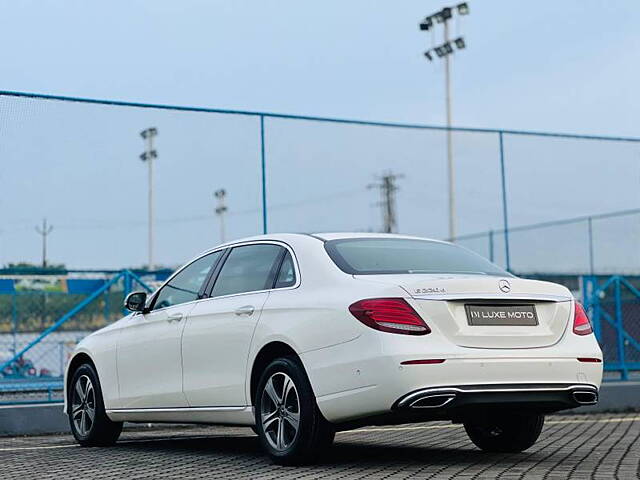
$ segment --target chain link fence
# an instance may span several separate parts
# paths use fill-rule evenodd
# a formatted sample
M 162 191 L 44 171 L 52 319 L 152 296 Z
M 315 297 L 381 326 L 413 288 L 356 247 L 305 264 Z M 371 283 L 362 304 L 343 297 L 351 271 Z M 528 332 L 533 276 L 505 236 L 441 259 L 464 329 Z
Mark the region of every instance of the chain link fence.
M 77 343 L 90 333 L 124 316 L 123 306 L 124 298 L 128 292 L 135 290 L 150 289 L 168 276 L 167 271 L 139 275 L 127 272 L 121 273 L 78 272 L 64 275 L 5 275 L 0 278 L 0 403 L 20 401 L 59 400 L 62 378 L 67 362 Z
M 112 268 L 110 272 L 78 272 L 61 278 L 42 276 L 0 277 L 0 395 L 7 401 L 45 400 L 58 394 L 65 362 L 76 343 L 88 333 L 120 317 L 124 294 L 132 288 L 159 279 L 120 272 L 120 268 L 141 266 L 147 259 L 147 166 L 138 160 L 145 147 L 140 132 L 150 127 L 157 128 L 154 165 L 156 263 L 171 269 L 223 240 L 268 232 L 383 231 L 379 194 L 368 187 L 387 171 L 398 177 L 393 200 L 399 233 L 438 238 L 449 238 L 448 183 L 446 159 L 446 127 L 433 126 L 111 101 L 0 91 L 0 158 L 7 167 L 0 176 L 0 265 L 40 261 L 41 239 L 33 230 L 44 216 L 54 228 L 47 238 L 50 261 L 71 267 Z M 455 241 L 482 254 L 511 271 L 527 275 L 638 275 L 640 270 L 640 192 L 640 138 L 456 127 L 452 130 L 455 171 Z M 608 305 L 604 299 L 598 307 L 622 325 L 599 317 L 608 363 L 636 361 L 631 347 L 620 357 L 619 345 L 637 340 L 636 298 Z M 215 190 L 227 191 L 225 216 L 216 216 Z M 621 328 L 631 337 L 620 337 Z
M 0 202 L 0 265 L 20 259 L 38 261 L 40 237 L 32 229 L 45 215 L 54 229 L 48 238 L 50 257 L 71 267 L 110 268 L 141 265 L 146 261 L 147 223 L 147 167 L 139 158 L 146 147 L 139 133 L 150 126 L 156 128 L 154 169 L 156 261 L 168 266 L 180 265 L 189 257 L 220 242 L 225 231 L 226 240 L 265 232 L 286 231 L 379 231 L 383 230 L 379 193 L 368 188 L 380 174 L 391 171 L 399 176 L 394 196 L 398 232 L 436 238 L 449 238 L 448 183 L 446 159 L 446 128 L 427 125 L 392 123 L 97 100 L 0 91 L 0 157 L 11 169 L 11 175 L 0 175 L 0 188 L 4 194 Z M 453 127 L 452 131 L 454 168 L 455 239 L 513 271 L 559 273 L 640 273 L 640 258 L 635 249 L 640 229 L 637 215 L 606 216 L 640 206 L 640 138 Z M 226 190 L 225 229 L 220 228 L 213 191 Z

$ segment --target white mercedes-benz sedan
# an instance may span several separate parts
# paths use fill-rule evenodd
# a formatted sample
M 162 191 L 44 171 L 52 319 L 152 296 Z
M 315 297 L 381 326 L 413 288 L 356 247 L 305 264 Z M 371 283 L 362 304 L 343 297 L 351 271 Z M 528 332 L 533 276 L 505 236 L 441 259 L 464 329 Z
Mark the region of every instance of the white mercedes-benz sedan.
M 474 253 L 450 243 L 405 236 L 385 234 L 326 233 L 264 235 L 224 244 L 199 256 L 174 273 L 155 293 L 134 292 L 125 299 L 131 314 L 85 338 L 77 347 L 66 369 L 65 406 L 73 434 L 81 445 L 109 445 L 117 441 L 124 421 L 243 425 L 253 428 L 269 456 L 277 463 L 292 464 L 308 461 L 332 443 L 336 431 L 364 426 L 443 420 L 462 423 L 474 444 L 484 451 L 519 452 L 532 446 L 542 430 L 545 414 L 597 402 L 602 375 L 602 354 L 584 310 L 565 287 L 551 283 L 517 278 Z

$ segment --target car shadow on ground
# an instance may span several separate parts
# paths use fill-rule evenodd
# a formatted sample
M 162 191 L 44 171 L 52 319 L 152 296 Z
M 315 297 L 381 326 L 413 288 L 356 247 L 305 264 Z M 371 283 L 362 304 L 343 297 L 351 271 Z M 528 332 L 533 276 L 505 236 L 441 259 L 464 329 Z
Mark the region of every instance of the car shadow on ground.
M 446 447 L 434 445 L 430 446 L 426 441 L 424 446 L 375 444 L 367 442 L 347 441 L 339 441 L 314 462 L 321 468 L 352 466 L 356 465 L 367 468 L 376 466 L 387 467 L 394 465 L 411 466 L 446 466 L 457 465 L 461 467 L 468 466 L 488 466 L 503 462 L 518 462 L 521 467 L 535 463 L 540 459 L 536 451 L 516 454 L 493 454 L 481 452 L 469 443 L 461 446 Z M 263 463 L 267 466 L 271 463 L 263 451 L 255 435 L 245 436 L 206 436 L 195 438 L 157 438 L 146 440 L 129 439 L 118 443 L 115 448 L 120 451 L 126 451 L 134 453 L 155 453 L 163 457 L 182 456 L 186 454 L 190 457 L 201 457 L 209 462 L 233 456 L 236 461 L 241 459 L 254 463 Z

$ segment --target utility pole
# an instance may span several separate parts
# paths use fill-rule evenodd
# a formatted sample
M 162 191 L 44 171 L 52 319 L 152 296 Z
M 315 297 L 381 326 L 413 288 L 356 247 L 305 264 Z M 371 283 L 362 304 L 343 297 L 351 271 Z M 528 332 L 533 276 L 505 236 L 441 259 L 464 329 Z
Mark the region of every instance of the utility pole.
M 454 242 L 456 234 L 456 213 L 455 190 L 455 172 L 453 155 L 452 134 L 451 92 L 450 69 L 450 55 L 454 52 L 449 35 L 449 21 L 453 18 L 454 7 L 445 7 L 440 11 L 425 18 L 420 24 L 420 30 L 427 31 L 434 27 L 434 23 L 443 24 L 443 44 L 427 51 L 423 54 L 430 61 L 434 60 L 432 54 L 434 51 L 438 57 L 444 58 L 445 68 L 445 92 L 446 114 L 446 140 L 447 156 L 448 190 L 449 232 L 449 239 Z M 457 11 L 458 15 L 469 15 L 469 8 L 467 3 L 460 3 L 455 8 Z M 466 45 L 463 37 L 459 36 L 453 42 L 458 49 L 464 49 Z
M 394 174 L 392 172 L 388 172 L 380 177 L 380 181 L 377 183 L 371 184 L 366 188 L 375 188 L 380 191 L 381 199 L 380 204 L 383 220 L 383 232 L 389 233 L 393 233 L 397 232 L 396 200 L 395 195 L 399 188 L 396 184 L 397 180 L 404 177 L 404 175 Z
M 219 189 L 214 192 L 214 196 L 217 200 L 217 205 L 215 209 L 215 212 L 219 219 L 220 225 L 220 242 L 223 243 L 225 242 L 225 230 L 224 215 L 228 209 L 225 203 L 226 191 L 223 189 Z
M 140 155 L 140 159 L 148 164 L 148 267 L 151 271 L 154 267 L 153 251 L 154 241 L 154 199 L 153 176 L 153 167 L 154 161 L 157 157 L 157 153 L 153 146 L 153 139 L 158 133 L 157 128 L 151 127 L 140 132 L 141 137 L 145 140 L 146 145 L 146 150 Z
M 52 232 L 53 226 L 47 224 L 47 219 L 43 219 L 42 227 L 36 226 L 35 228 L 37 233 L 41 235 L 42 239 L 42 268 L 47 268 L 47 239 L 48 235 Z

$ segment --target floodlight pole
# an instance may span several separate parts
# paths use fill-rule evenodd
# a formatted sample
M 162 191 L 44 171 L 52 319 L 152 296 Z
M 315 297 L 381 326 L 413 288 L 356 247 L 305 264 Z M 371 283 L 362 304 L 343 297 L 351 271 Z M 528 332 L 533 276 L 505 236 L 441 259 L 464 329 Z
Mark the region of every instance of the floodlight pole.
M 444 57 L 445 67 L 445 93 L 446 115 L 446 138 L 447 160 L 448 192 L 449 241 L 455 241 L 456 233 L 456 208 L 455 185 L 455 169 L 453 155 L 452 128 L 451 87 L 450 64 L 450 55 L 454 52 L 449 36 L 449 22 L 457 10 L 457 15 L 467 15 L 469 11 L 468 3 L 464 2 L 454 6 L 445 8 L 425 18 L 419 25 L 421 31 L 427 31 L 434 28 L 435 24 L 442 24 L 444 36 L 442 45 L 428 50 L 424 54 L 429 61 L 433 60 L 434 51 L 440 58 Z M 454 40 L 455 46 L 459 49 L 465 49 L 465 43 L 463 37 L 459 37 Z
M 454 242 L 456 233 L 455 185 L 454 166 L 452 148 L 452 133 L 451 128 L 452 124 L 451 103 L 450 65 L 450 55 L 445 55 L 445 85 L 446 107 L 446 123 L 447 129 L 446 133 L 447 151 L 448 180 L 449 220 L 449 240 Z M 444 19 L 444 45 L 448 44 L 449 40 L 449 32 L 448 23 L 449 19 Z
M 153 271 L 154 265 L 154 260 L 153 256 L 154 248 L 154 200 L 153 169 L 154 159 L 157 158 L 157 153 L 153 146 L 153 139 L 157 134 L 157 129 L 153 127 L 143 130 L 140 134 L 146 142 L 146 150 L 140 157 L 142 161 L 148 163 L 148 269 Z

